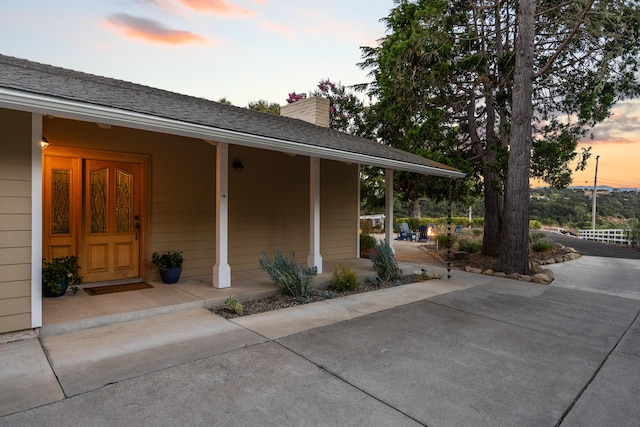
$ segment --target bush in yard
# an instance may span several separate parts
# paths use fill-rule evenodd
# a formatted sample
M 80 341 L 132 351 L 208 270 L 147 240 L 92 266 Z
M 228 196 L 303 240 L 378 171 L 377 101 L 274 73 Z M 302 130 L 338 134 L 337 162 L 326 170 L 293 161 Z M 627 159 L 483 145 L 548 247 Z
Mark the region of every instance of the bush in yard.
M 373 225 L 373 221 L 370 219 L 360 219 L 360 229 L 362 233 L 370 234 L 372 233 L 374 229 Z
M 396 261 L 394 253 L 390 246 L 384 241 L 379 244 L 377 244 L 373 252 L 369 256 L 373 264 L 374 269 L 377 271 L 378 277 L 382 282 L 396 281 L 400 279 L 402 275 L 402 273 Z
M 640 221 L 635 219 L 630 221 L 629 226 L 628 234 L 628 238 L 630 241 L 632 247 L 635 248 L 640 245 Z
M 531 220 L 530 219 L 529 224 L 530 229 L 534 229 L 538 230 L 542 229 L 542 224 L 540 221 L 536 220 Z
M 555 244 L 555 242 L 547 237 L 544 237 L 537 240 L 530 245 L 531 249 L 535 252 L 546 252 L 550 251 L 554 248 Z
M 462 238 L 462 239 L 459 240 L 459 250 L 471 253 L 476 253 L 481 251 L 482 247 L 482 243 L 481 241 Z
M 452 229 L 451 233 L 443 232 L 439 233 L 437 236 L 438 247 L 441 248 L 449 247 L 453 246 L 453 243 L 455 243 L 455 237 Z
M 533 243 L 538 241 L 546 236 L 544 233 L 540 232 L 535 232 L 530 234 L 530 242 L 532 242 Z
M 263 250 L 262 257 L 259 262 L 261 269 L 267 273 L 275 284 L 283 288 L 286 293 L 300 299 L 306 299 L 311 280 L 317 275 L 317 269 L 314 267 L 299 267 L 292 251 L 290 259 L 283 257 L 280 250 L 275 250 L 273 263 Z
M 376 239 L 372 236 L 366 233 L 360 233 L 360 251 L 361 257 L 366 258 L 368 257 L 371 250 L 375 248 L 376 243 Z
M 330 286 L 330 290 L 341 291 L 347 291 L 356 289 L 359 285 L 356 272 L 349 265 L 343 264 L 338 264 L 334 266 L 333 275 Z

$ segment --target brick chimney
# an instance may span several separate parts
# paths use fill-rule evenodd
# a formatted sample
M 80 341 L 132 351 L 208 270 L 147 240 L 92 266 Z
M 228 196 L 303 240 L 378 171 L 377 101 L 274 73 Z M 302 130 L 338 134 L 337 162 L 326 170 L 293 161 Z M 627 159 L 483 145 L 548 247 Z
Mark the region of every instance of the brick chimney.
M 309 98 L 304 98 L 292 103 L 280 107 L 280 115 L 283 116 L 298 119 L 323 127 L 329 127 L 329 118 L 330 102 L 328 98 L 318 97 L 313 97 Z

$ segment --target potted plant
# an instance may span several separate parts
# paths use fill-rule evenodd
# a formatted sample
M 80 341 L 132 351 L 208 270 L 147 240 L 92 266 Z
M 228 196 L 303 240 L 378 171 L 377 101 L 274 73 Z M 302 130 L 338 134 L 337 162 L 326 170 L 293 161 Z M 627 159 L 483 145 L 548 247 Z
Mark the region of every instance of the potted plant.
M 163 253 L 154 252 L 152 255 L 152 263 L 159 268 L 163 283 L 168 284 L 177 283 L 181 274 L 181 273 L 184 260 L 181 251 L 168 251 Z
M 79 266 L 77 256 L 72 255 L 68 256 L 55 258 L 50 262 L 43 260 L 42 277 L 43 293 L 45 297 L 58 297 L 64 295 L 70 286 L 74 294 L 78 291 L 78 286 L 82 284 L 83 278 L 78 275 Z

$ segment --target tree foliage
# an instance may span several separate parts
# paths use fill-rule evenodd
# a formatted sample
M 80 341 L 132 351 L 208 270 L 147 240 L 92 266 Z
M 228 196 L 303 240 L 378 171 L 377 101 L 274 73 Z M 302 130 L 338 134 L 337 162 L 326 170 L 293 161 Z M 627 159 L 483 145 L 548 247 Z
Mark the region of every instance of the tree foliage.
M 280 105 L 277 103 L 271 103 L 265 100 L 260 99 L 262 100 L 249 102 L 247 108 L 253 110 L 272 114 L 276 115 L 280 115 Z
M 500 254 L 500 247 L 512 247 L 518 237 L 510 232 L 528 225 L 527 197 L 529 176 L 540 178 L 557 187 L 569 185 L 571 175 L 570 164 L 577 159 L 582 167 L 590 153 L 576 153 L 577 142 L 588 134 L 592 126 L 608 117 L 616 101 L 639 94 L 637 75 L 640 10 L 637 0 L 585 0 L 558 2 L 547 0 L 395 0 L 396 6 L 384 20 L 389 31 L 377 47 L 363 47 L 363 67 L 370 70 L 374 82 L 368 86 L 369 95 L 378 99 L 374 107 L 378 123 L 377 134 L 385 143 L 439 160 L 473 172 L 485 194 L 485 226 L 483 253 L 500 256 L 508 264 L 506 270 L 528 268 L 509 262 L 514 253 Z M 433 189 L 426 180 L 406 179 L 406 195 L 415 197 Z M 528 40 L 517 40 L 526 33 L 527 28 L 531 29 Z M 522 91 L 523 85 L 531 85 L 530 90 Z M 517 255 L 522 261 L 527 253 Z

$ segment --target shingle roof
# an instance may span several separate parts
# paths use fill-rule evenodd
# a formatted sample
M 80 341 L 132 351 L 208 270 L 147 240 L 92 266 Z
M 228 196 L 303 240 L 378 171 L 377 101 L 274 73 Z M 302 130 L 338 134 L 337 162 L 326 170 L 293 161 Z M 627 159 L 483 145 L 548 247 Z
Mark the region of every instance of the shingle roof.
M 90 105 L 113 108 L 124 111 L 255 136 L 267 138 L 345 153 L 390 160 L 405 163 L 409 171 L 424 168 L 424 174 L 434 174 L 432 168 L 436 168 L 435 174 L 458 176 L 463 175 L 454 168 L 369 140 L 318 126 L 299 120 L 260 112 L 119 80 L 89 74 L 12 57 L 0 55 L 0 88 Z

